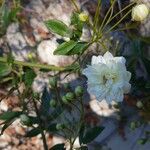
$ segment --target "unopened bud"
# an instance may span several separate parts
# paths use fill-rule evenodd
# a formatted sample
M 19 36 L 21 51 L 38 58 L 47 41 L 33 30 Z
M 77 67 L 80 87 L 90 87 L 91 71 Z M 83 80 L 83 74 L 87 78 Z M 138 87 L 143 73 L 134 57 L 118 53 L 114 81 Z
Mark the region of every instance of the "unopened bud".
M 144 4 L 139 4 L 141 5 L 138 5 L 132 8 L 132 20 L 137 21 L 142 21 L 148 16 L 149 12 L 149 8 Z
M 130 127 L 132 130 L 135 130 L 136 126 L 136 123 L 135 122 L 131 122 Z
M 69 103 L 65 95 L 64 97 L 63 95 L 62 100 L 64 104 L 68 104 Z
M 85 13 L 83 12 L 79 14 L 79 17 L 80 21 L 85 22 L 88 20 L 88 15 Z
M 52 99 L 50 101 L 50 107 L 56 107 L 57 103 L 56 104 L 56 100 Z
M 140 101 L 139 100 L 136 104 L 136 105 L 138 108 L 142 108 L 143 107 L 143 103 Z
M 69 101 L 75 100 L 74 99 L 74 94 L 72 92 L 68 92 L 66 95 L 66 99 Z
M 75 89 L 75 92 L 76 96 L 83 96 L 83 92 L 84 92 L 83 88 L 81 86 L 77 86 Z

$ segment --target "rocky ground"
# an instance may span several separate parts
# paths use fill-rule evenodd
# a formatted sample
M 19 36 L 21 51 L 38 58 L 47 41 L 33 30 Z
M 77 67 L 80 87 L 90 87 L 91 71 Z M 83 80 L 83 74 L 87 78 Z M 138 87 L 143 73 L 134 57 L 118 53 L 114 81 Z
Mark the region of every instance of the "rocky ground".
M 7 51 L 6 40 L 16 60 L 26 61 L 35 58 L 41 63 L 59 66 L 64 66 L 72 63 L 76 58 L 69 56 L 57 56 L 53 55 L 53 51 L 54 51 L 58 44 L 56 40 L 61 37 L 54 35 L 48 31 L 43 22 L 43 21 L 54 18 L 61 20 L 68 24 L 70 23 L 70 18 L 73 8 L 68 0 L 29 0 L 24 7 L 24 9 L 21 15 L 25 18 L 26 22 L 22 22 L 21 24 L 13 23 L 8 27 L 7 32 L 5 38 L 0 40 L 0 43 L 3 47 L 4 51 Z M 89 150 L 100 150 L 102 145 L 105 150 L 109 149 L 114 150 L 148 150 L 150 145 L 148 144 L 142 146 L 136 143 L 138 139 L 143 136 L 145 130 L 147 130 L 150 126 L 143 126 L 135 131 L 131 131 L 129 127 L 129 122 L 137 117 L 132 115 L 132 110 L 129 108 L 127 113 L 129 117 L 129 121 L 127 122 L 126 126 L 122 126 L 118 123 L 119 117 L 115 108 L 107 106 L 109 105 L 104 102 L 99 103 L 93 99 L 89 104 L 85 105 L 86 110 L 87 114 L 86 117 L 87 121 L 91 124 L 100 124 L 105 126 L 104 132 L 93 141 L 89 146 Z M 0 149 L 5 150 L 41 150 L 43 149 L 41 137 L 39 136 L 29 139 L 24 137 L 26 131 L 27 131 L 26 127 L 20 124 L 18 119 L 3 133 L 0 138 Z M 11 95 L 11 96 L 3 100 L 0 104 L 0 112 L 6 111 L 10 109 L 19 110 L 19 104 L 18 99 L 15 95 Z M 35 80 L 33 87 L 35 89 L 39 92 L 42 91 L 43 87 L 48 83 L 47 75 L 42 75 L 40 74 Z M 96 5 L 95 1 L 85 0 L 81 0 L 79 6 L 83 9 L 88 10 L 91 15 L 94 13 Z M 122 45 L 123 51 L 126 52 L 130 45 L 129 40 L 125 38 L 122 33 L 116 33 L 112 36 L 119 38 L 116 40 L 124 41 Z M 49 147 L 57 143 L 61 143 L 65 139 L 51 135 L 47 135 L 48 143 Z M 144 36 L 149 36 L 150 31 L 149 28 L 149 24 L 150 18 L 140 27 L 140 33 Z M 65 80 L 69 81 L 74 80 L 78 77 L 73 74 Z M 0 97 L 3 97 L 6 93 L 6 91 L 0 88 Z M 88 38 L 90 33 L 86 32 L 83 38 Z M 149 5 L 148 0 L 144 2 L 148 2 Z

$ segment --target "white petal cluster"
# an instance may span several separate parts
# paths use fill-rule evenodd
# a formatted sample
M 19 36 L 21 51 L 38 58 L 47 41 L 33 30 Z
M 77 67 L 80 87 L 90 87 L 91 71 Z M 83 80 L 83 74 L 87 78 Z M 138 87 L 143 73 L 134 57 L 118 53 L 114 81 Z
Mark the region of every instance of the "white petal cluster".
M 87 77 L 88 81 L 88 89 L 87 87 L 88 92 L 96 96 L 96 99 L 100 101 L 104 99 L 109 103 L 113 102 L 111 101 L 116 101 L 118 102 L 123 100 L 124 93 L 128 93 L 130 90 L 131 86 L 129 82 L 129 81 L 131 77 L 131 73 L 126 70 L 125 62 L 126 62 L 125 58 L 123 57 L 113 57 L 113 55 L 109 52 L 107 52 L 103 55 L 105 56 L 93 56 L 92 59 L 91 65 L 86 68 L 83 70 L 83 74 Z

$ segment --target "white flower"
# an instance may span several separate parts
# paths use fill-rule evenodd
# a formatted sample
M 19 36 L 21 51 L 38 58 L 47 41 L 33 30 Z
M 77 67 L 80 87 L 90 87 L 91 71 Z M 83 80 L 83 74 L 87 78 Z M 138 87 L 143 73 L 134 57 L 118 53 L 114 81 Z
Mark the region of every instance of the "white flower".
M 148 16 L 149 12 L 149 8 L 144 4 L 139 4 L 141 5 L 135 5 L 137 6 L 133 7 L 132 12 L 132 20 L 137 21 L 142 21 Z
M 123 99 L 123 95 L 124 93 L 128 93 L 131 87 L 129 81 L 131 77 L 131 73 L 126 70 L 125 61 L 126 63 L 126 61 L 124 57 L 113 57 L 113 56 L 110 52 L 106 52 L 103 57 L 101 56 L 93 56 L 92 59 L 91 66 L 88 66 L 87 68 L 83 70 L 83 74 L 88 78 L 88 92 L 96 96 L 96 99 L 101 101 L 101 100 L 105 99 L 108 103 L 111 103 L 113 101 L 122 101 Z

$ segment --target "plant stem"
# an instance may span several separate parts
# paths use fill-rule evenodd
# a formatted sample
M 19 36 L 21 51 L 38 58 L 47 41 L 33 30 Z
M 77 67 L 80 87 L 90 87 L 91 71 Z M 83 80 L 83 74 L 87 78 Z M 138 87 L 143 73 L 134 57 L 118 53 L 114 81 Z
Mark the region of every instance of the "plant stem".
M 98 5 L 96 9 L 96 12 L 94 18 L 93 31 L 93 40 L 94 38 L 96 33 L 97 25 L 99 20 L 99 16 L 101 7 L 101 0 L 98 0 Z
M 131 10 L 127 12 L 118 22 L 109 29 L 106 33 L 108 33 L 113 30 L 116 26 L 120 24 L 124 19 L 125 18 L 129 15 L 129 12 L 130 14 L 132 10 Z
M 34 68 L 38 68 L 43 69 L 57 71 L 63 71 L 67 68 L 63 67 L 59 67 L 51 65 L 47 65 L 35 63 L 26 62 L 14 60 L 13 63 L 14 65 L 23 66 Z M 1 57 L 0 58 L 0 62 L 8 63 L 7 62 L 7 58 Z
M 75 1 L 76 0 L 71 0 L 72 3 L 76 9 L 77 12 L 81 12 L 80 11 Z
M 39 120 L 39 122 L 41 133 L 42 138 L 43 142 L 44 150 L 48 150 L 48 148 L 45 135 L 43 130 L 41 126 L 42 121 L 41 120 L 39 112 L 35 101 L 33 97 L 33 103 L 35 108 L 36 114 Z

